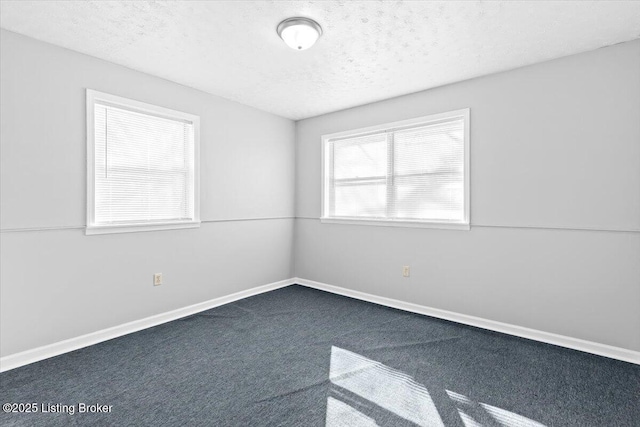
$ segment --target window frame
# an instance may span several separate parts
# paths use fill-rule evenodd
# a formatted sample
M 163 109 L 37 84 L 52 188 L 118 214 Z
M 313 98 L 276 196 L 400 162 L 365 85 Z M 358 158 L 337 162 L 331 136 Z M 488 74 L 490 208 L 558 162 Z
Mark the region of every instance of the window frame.
M 320 219 L 322 223 L 329 223 L 363 225 L 443 229 L 462 230 L 470 230 L 471 223 L 470 218 L 470 108 L 457 110 L 372 126 L 323 135 L 321 139 L 321 212 Z M 456 118 L 462 118 L 464 129 L 464 211 L 464 218 L 460 221 L 432 220 L 423 220 L 419 221 L 413 220 L 348 217 L 337 217 L 327 215 L 330 193 L 329 189 L 330 167 L 331 163 L 327 158 L 327 146 L 332 140 L 358 137 L 376 133 L 391 132 L 448 121 Z
M 199 116 L 102 92 L 86 88 L 87 158 L 87 178 L 86 223 L 85 234 L 89 235 L 182 229 L 200 227 L 200 120 Z M 193 146 L 193 201 L 194 205 L 193 219 L 185 221 L 165 221 L 110 225 L 95 225 L 95 104 L 104 104 L 139 113 L 174 120 L 190 122 L 193 126 L 193 133 L 194 137 Z

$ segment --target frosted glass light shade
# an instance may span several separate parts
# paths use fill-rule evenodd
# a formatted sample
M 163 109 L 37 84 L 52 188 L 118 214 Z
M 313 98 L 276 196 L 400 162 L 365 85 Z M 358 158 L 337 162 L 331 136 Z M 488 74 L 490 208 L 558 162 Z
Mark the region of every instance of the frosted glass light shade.
M 289 18 L 283 21 L 278 25 L 277 30 L 278 34 L 289 47 L 296 50 L 304 50 L 309 48 L 314 45 L 322 33 L 322 29 L 318 23 L 308 18 L 294 17 L 296 18 Z

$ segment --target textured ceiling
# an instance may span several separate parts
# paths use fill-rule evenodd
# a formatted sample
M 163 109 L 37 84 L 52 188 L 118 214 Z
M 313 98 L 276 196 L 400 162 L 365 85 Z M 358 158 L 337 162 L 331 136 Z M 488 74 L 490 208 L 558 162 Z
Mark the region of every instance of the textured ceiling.
M 0 24 L 3 28 L 164 78 L 292 119 L 300 119 L 576 53 L 640 37 L 640 1 L 536 1 L 448 2 L 426 1 L 55 1 L 1 1 Z M 307 16 L 322 24 L 324 34 L 315 47 L 305 51 L 292 51 L 278 38 L 275 29 L 279 21 L 292 16 Z

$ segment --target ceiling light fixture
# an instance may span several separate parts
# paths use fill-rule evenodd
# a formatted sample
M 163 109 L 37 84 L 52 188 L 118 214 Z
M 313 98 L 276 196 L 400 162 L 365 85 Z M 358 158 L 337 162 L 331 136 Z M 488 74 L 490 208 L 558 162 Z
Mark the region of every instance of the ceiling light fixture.
M 322 27 L 315 21 L 307 18 L 299 17 L 294 17 L 283 20 L 277 27 L 277 33 L 288 46 L 296 50 L 304 50 L 312 47 L 322 34 Z

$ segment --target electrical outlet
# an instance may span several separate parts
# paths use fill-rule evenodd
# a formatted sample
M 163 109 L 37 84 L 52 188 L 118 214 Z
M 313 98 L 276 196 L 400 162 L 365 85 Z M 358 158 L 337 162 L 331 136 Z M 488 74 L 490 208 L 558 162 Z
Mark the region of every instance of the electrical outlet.
M 162 285 L 162 273 L 157 273 L 153 275 L 153 280 L 154 286 L 157 286 Z
M 402 271 L 402 276 L 405 277 L 410 277 L 410 266 L 403 266 Z

